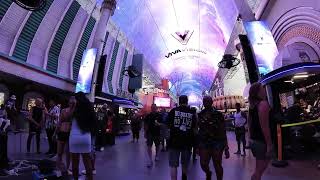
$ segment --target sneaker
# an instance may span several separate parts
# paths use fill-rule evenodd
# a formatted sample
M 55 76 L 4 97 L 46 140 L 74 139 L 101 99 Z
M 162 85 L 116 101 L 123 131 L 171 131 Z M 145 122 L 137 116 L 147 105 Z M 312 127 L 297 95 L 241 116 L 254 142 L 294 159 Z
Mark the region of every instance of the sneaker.
M 212 172 L 210 170 L 207 174 L 206 172 L 206 180 L 211 180 L 212 174 Z
M 320 168 L 320 163 L 318 166 L 319 170 Z
M 320 136 L 320 132 L 316 132 L 314 136 L 312 137 L 319 138 Z
M 187 175 L 186 174 L 182 174 L 182 180 L 187 180 Z
M 7 177 L 8 175 L 9 174 L 5 171 L 3 170 L 0 170 L 0 177 Z
M 146 166 L 149 168 L 151 168 L 153 166 L 153 162 L 151 160 L 149 163 L 148 162 Z
M 82 170 L 81 173 L 84 175 L 86 175 L 86 170 Z M 92 172 L 93 175 L 97 175 L 95 174 L 97 173 L 95 169 L 92 171 Z
M 72 171 L 68 169 L 67 172 L 68 175 L 71 176 L 73 175 Z
M 242 152 L 238 151 L 233 154 L 235 154 L 240 155 L 241 153 Z
M 102 147 L 101 146 L 100 151 L 104 151 L 104 147 Z
M 156 156 L 155 159 L 155 161 L 160 161 L 160 160 L 159 156 Z
M 245 157 L 246 155 L 245 151 L 242 155 L 241 153 L 241 156 Z
M 62 177 L 62 172 L 59 170 L 55 170 L 57 171 L 54 171 L 56 175 L 58 178 Z

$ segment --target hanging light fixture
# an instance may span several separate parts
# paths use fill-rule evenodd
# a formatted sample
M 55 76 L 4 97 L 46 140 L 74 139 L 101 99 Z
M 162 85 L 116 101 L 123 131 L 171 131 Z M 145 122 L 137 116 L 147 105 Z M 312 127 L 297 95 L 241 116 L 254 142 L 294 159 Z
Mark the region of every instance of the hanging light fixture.
M 225 54 L 222 59 L 218 64 L 219 69 L 220 68 L 224 68 L 231 69 L 233 67 L 237 66 L 240 62 L 240 60 L 232 55 L 230 54 Z
M 14 4 L 15 3 L 21 7 L 27 10 L 32 11 L 37 11 L 43 9 L 46 5 L 46 0 L 13 0 Z

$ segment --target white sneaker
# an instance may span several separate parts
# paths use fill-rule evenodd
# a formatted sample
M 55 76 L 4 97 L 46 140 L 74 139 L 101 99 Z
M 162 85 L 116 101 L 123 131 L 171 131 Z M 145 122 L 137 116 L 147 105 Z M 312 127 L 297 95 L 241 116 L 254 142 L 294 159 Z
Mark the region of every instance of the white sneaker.
M 67 170 L 68 175 L 70 176 L 74 175 L 73 174 L 71 170 Z
M 62 172 L 60 170 L 56 170 L 55 173 L 58 178 L 61 177 L 62 177 Z
M 101 146 L 100 151 L 104 151 L 104 147 L 102 147 Z
M 319 170 L 320 168 L 320 163 L 318 166 Z
M 319 138 L 320 136 L 320 132 L 316 132 L 314 136 L 312 137 Z
M 80 172 L 84 175 L 86 175 L 86 170 L 83 170 Z M 97 172 L 95 171 L 97 170 L 93 170 L 92 173 L 94 175 L 96 175 Z

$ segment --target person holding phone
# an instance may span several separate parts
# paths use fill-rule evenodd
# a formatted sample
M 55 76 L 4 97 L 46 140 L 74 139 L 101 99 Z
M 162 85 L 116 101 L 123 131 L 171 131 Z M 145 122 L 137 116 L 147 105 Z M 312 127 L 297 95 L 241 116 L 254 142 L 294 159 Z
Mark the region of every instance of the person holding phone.
M 29 133 L 27 141 L 27 152 L 30 153 L 30 149 L 31 141 L 34 135 L 36 135 L 36 139 L 37 153 L 40 154 L 40 141 L 41 129 L 44 119 L 44 106 L 42 100 L 43 99 L 37 98 L 35 101 L 35 105 L 31 110 L 31 116 L 28 118 L 29 122 Z
M 250 143 L 250 147 L 254 156 L 256 159 L 256 167 L 254 172 L 250 180 L 261 180 L 262 176 L 269 164 L 271 157 L 272 149 L 271 130 L 270 132 L 269 118 L 270 108 L 267 100 L 267 96 L 265 88 L 263 87 L 261 83 L 255 83 L 250 87 L 249 94 L 249 125 Z
M 225 122 L 224 117 L 222 113 L 214 109 L 212 105 L 214 100 L 209 96 L 205 96 L 203 99 L 204 110 L 201 111 L 198 116 L 198 122 L 199 130 L 198 134 L 199 138 L 199 146 L 200 162 L 202 170 L 206 173 L 206 179 L 211 180 L 212 173 L 209 167 L 210 160 L 213 159 L 213 164 L 215 169 L 217 180 L 223 180 L 223 176 L 222 157 L 224 152 L 227 160 L 230 156 L 227 137 L 226 133 Z

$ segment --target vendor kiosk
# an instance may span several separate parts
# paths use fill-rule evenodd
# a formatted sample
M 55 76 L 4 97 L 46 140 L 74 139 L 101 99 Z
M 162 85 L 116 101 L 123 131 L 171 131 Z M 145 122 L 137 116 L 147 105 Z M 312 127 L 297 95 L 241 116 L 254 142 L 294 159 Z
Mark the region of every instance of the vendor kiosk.
M 317 89 L 317 92 L 319 92 L 320 78 L 320 64 L 316 63 L 298 63 L 279 68 L 265 75 L 260 81 L 264 85 L 266 86 L 268 97 L 269 104 L 272 106 L 272 110 L 275 115 L 273 118 L 273 122 L 276 126 L 271 127 L 273 136 L 273 140 L 276 145 L 277 153 L 277 159 L 272 164 L 277 167 L 284 167 L 289 164 L 283 159 L 283 141 L 285 141 L 282 135 L 284 128 L 287 128 L 299 126 L 300 127 L 320 122 L 320 117 L 311 117 L 305 118 L 298 122 L 285 122 L 282 116 L 276 116 L 281 113 L 284 107 L 282 106 L 291 106 L 294 102 L 296 97 L 300 98 L 299 95 L 299 90 L 306 91 L 306 88 L 310 88 Z M 283 98 L 286 98 L 287 102 L 283 103 Z M 283 97 L 286 93 L 288 97 Z M 310 95 L 309 93 L 303 92 L 306 94 Z M 315 95 L 313 96 L 319 96 L 319 94 Z M 314 98 L 315 101 L 318 98 Z

